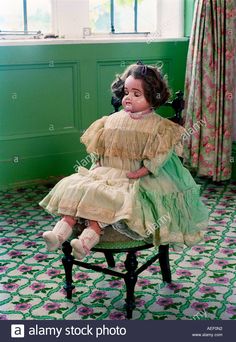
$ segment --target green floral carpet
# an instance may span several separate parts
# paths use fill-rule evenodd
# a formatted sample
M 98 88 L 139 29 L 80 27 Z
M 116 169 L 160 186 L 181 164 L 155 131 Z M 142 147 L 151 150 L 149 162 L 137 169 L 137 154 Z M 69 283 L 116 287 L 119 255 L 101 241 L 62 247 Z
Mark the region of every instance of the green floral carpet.
M 87 270 L 74 266 L 74 281 L 75 287 L 72 300 L 67 300 L 63 289 L 64 271 L 61 262 L 62 252 L 48 253 L 45 248 L 41 236 L 44 231 L 52 228 L 57 220 L 43 211 L 37 204 L 49 190 L 49 186 L 41 185 L 0 192 L 0 320 L 43 319 L 63 319 L 72 320 L 89 319 L 120 320 L 125 319 L 124 301 L 125 297 L 125 288 L 122 280 L 106 275 Z M 210 210 L 211 214 L 208 230 L 206 234 L 205 244 L 185 249 L 180 253 L 171 251 L 170 258 L 172 272 L 173 284 L 162 284 L 158 261 L 139 276 L 135 289 L 136 299 L 136 308 L 133 314 L 133 319 L 143 320 L 152 319 L 172 320 L 213 319 L 236 319 L 236 249 L 236 183 L 217 185 L 198 179 L 202 186 L 202 198 Z M 106 265 L 103 255 L 95 252 L 88 260 L 100 265 Z M 138 253 L 138 261 L 144 262 L 147 257 L 152 255 L 152 248 Z M 124 254 L 117 254 L 117 269 L 123 270 Z

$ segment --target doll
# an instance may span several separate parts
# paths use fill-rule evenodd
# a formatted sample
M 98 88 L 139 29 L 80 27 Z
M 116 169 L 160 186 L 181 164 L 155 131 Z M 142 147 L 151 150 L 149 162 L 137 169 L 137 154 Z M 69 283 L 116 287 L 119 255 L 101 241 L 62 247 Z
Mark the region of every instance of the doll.
M 117 76 L 111 87 L 114 96 L 122 102 L 123 109 L 108 116 L 104 116 L 92 123 L 82 136 L 81 141 L 86 147 L 87 152 L 94 156 L 94 164 L 89 170 L 83 167 L 78 168 L 78 172 L 59 181 L 50 192 L 39 204 L 52 214 L 58 215 L 62 217 L 51 231 L 44 232 L 43 237 L 49 251 L 56 250 L 72 233 L 72 229 L 77 220 L 85 220 L 86 226 L 79 237 L 71 241 L 73 255 L 78 259 L 83 259 L 99 241 L 101 233 L 110 225 L 119 232 L 137 240 L 143 240 L 152 241 L 154 245 L 169 244 L 175 247 L 189 246 L 199 243 L 203 238 L 203 231 L 208 223 L 208 211 L 200 199 L 200 186 L 196 184 L 190 173 L 181 163 L 178 157 L 179 148 L 184 131 L 182 127 L 158 115 L 154 110 L 165 103 L 170 95 L 167 84 L 157 67 L 137 64 L 133 64 L 127 68 L 121 76 Z

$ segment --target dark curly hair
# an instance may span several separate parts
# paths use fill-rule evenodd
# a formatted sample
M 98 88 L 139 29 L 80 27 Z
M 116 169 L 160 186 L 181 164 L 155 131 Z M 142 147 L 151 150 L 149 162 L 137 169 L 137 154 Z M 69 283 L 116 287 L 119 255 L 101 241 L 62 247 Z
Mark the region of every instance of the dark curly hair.
M 116 75 L 116 79 L 114 81 L 111 86 L 111 90 L 115 98 L 121 103 L 122 99 L 125 95 L 124 90 L 124 85 L 125 81 L 130 75 L 137 79 L 141 79 L 144 91 L 144 95 L 146 99 L 154 109 L 158 108 L 162 105 L 169 99 L 170 93 L 166 80 L 164 80 L 158 68 L 150 65 L 136 64 L 132 64 L 120 75 Z

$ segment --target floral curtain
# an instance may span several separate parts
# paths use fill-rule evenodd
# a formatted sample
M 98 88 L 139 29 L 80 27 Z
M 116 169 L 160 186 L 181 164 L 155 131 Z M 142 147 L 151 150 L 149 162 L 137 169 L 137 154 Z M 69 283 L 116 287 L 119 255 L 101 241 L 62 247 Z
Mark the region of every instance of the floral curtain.
M 185 84 L 185 99 L 184 122 L 185 127 L 184 162 L 188 168 L 197 171 L 197 174 L 203 176 L 210 176 L 215 181 L 221 181 L 230 179 L 231 173 L 231 164 L 233 109 L 234 80 L 235 76 L 234 69 L 234 64 L 236 49 L 236 0 L 196 0 L 193 24 L 188 53 Z
M 235 62 L 234 69 L 234 73 L 235 77 L 234 82 L 235 80 L 234 98 L 233 113 L 233 141 L 236 142 L 236 53 L 235 55 L 234 64 Z

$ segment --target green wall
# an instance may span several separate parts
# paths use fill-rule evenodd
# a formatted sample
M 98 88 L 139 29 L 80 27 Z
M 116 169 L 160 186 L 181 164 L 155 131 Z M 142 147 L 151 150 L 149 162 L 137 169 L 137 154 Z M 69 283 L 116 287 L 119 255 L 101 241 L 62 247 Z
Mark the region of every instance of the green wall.
M 110 84 L 116 73 L 120 73 L 127 65 L 140 59 L 144 62 L 153 64 L 161 62 L 173 92 L 184 87 L 185 66 L 188 46 L 188 39 L 181 41 L 175 41 L 143 43 L 124 43 L 53 45 L 11 46 L 0 46 L 0 187 L 10 187 L 70 174 L 74 172 L 74 166 L 86 155 L 84 147 L 80 143 L 80 135 L 95 119 L 112 112 L 110 88 Z

